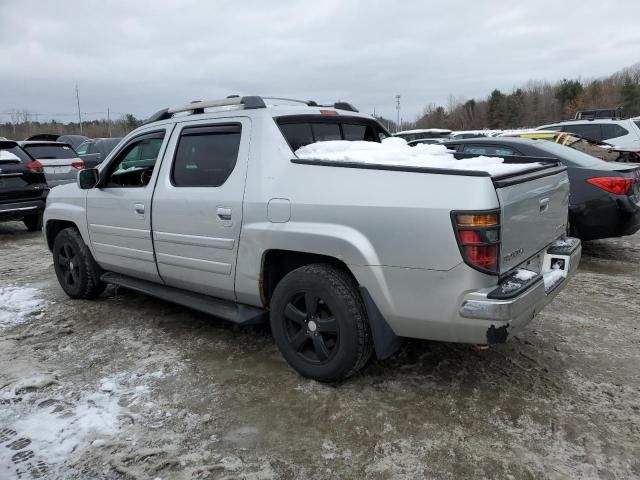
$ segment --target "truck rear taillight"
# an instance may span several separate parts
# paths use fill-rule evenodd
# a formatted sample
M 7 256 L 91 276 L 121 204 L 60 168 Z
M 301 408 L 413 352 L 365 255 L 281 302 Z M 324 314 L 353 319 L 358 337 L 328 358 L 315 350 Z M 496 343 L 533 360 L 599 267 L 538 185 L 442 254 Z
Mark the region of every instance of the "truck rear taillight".
M 33 160 L 33 161 L 28 162 L 25 166 L 28 170 L 34 173 L 43 173 L 44 171 L 44 167 L 42 163 L 37 160 Z
M 585 180 L 589 183 L 608 192 L 619 195 L 624 195 L 629 192 L 635 183 L 635 179 L 620 177 L 596 177 Z
M 463 259 L 470 266 L 485 273 L 498 274 L 499 269 L 500 233 L 499 212 L 452 212 L 453 227 Z

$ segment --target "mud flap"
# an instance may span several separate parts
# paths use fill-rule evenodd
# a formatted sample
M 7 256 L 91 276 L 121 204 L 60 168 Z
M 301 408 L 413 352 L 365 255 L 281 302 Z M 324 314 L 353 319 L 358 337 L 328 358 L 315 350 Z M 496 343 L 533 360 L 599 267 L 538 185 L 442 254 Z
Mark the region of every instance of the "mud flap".
M 402 339 L 395 334 L 382 315 L 366 288 L 361 286 L 360 288 L 361 294 L 367 313 L 368 320 L 372 335 L 377 358 L 383 360 L 391 356 L 398 350 L 402 343 Z

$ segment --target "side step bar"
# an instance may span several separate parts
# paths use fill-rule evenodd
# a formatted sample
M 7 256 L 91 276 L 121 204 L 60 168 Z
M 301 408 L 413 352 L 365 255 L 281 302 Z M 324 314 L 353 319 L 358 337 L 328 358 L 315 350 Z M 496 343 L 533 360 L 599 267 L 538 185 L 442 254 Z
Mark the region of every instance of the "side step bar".
M 130 277 L 112 272 L 107 272 L 100 276 L 102 281 L 178 304 L 241 325 L 252 325 L 260 323 L 266 318 L 267 310 L 226 300 L 219 299 L 205 295 Z

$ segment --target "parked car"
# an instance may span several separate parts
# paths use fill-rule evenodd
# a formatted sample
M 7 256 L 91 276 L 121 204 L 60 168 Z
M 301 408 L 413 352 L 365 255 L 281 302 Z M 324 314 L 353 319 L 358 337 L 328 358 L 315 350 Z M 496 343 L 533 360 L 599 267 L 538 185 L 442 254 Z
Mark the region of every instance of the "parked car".
M 96 166 L 101 163 L 120 141 L 123 137 L 118 137 L 116 138 L 104 138 L 88 139 L 76 148 L 76 151 L 81 159 L 84 161 L 87 168 L 91 168 Z
M 45 202 L 49 189 L 45 180 L 42 164 L 34 159 L 19 146 L 17 142 L 4 140 L 0 144 L 0 220 L 22 220 L 29 231 L 41 230 L 42 226 L 42 215 L 45 208 Z
M 56 141 L 64 143 L 71 145 L 74 149 L 88 139 L 88 137 L 81 135 L 72 135 L 44 134 L 37 134 L 29 137 L 24 140 L 29 141 Z
M 565 239 L 569 186 L 565 167 L 553 160 L 494 178 L 485 171 L 417 167 L 298 158 L 295 150 L 317 141 L 341 139 L 378 142 L 389 133 L 375 119 L 344 103 L 329 107 L 301 101 L 298 105 L 272 104 L 260 97 L 237 97 L 162 110 L 129 135 L 99 168 L 82 170 L 76 183 L 52 189 L 45 214 L 46 238 L 61 287 L 71 298 L 93 298 L 111 283 L 194 308 L 243 325 L 269 317 L 276 344 L 289 364 L 304 376 L 323 381 L 338 381 L 361 369 L 374 351 L 382 359 L 396 351 L 400 336 L 488 345 L 505 342 L 508 336 L 527 323 L 564 287 L 579 263 L 581 247 L 578 239 Z
M 85 168 L 85 164 L 78 156 L 72 147 L 68 144 L 60 142 L 46 141 L 23 141 L 18 144 L 44 166 L 44 171 L 47 183 L 52 188 L 58 185 L 75 182 L 78 170 Z
M 402 131 L 398 132 L 392 135 L 405 139 L 408 143 L 410 141 L 422 139 L 444 139 L 449 138 L 452 131 L 448 129 L 430 128 L 428 129 L 417 129 Z
M 492 132 L 491 130 L 467 130 L 465 131 L 452 131 L 452 132 L 449 138 L 452 139 L 481 138 L 490 136 Z
M 570 147 L 606 161 L 629 162 L 640 162 L 640 147 L 634 148 L 617 147 L 606 142 L 590 139 L 577 134 L 553 131 L 537 130 L 531 130 L 529 131 L 509 132 L 499 135 L 503 136 L 536 139 L 545 139 L 566 146 Z
M 571 187 L 571 194 L 569 200 L 569 233 L 585 240 L 632 235 L 640 229 L 640 165 L 610 162 L 606 162 L 572 148 L 542 139 L 530 139 L 502 137 L 445 142 L 446 146 L 461 153 L 494 156 L 522 156 L 556 158 L 567 166 Z
M 568 132 L 578 134 L 584 137 L 599 141 L 606 141 L 612 144 L 620 147 L 635 148 L 640 148 L 640 121 L 629 119 L 622 119 L 612 118 L 608 119 L 598 118 L 589 120 L 570 120 L 553 124 L 544 125 L 537 128 L 539 130 L 557 131 Z

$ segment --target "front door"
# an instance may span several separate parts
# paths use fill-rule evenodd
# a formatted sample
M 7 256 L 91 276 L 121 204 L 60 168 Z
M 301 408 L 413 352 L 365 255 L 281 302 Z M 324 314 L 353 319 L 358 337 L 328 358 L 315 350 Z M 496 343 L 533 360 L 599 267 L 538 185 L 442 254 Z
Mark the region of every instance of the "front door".
M 245 117 L 223 119 L 192 121 L 186 121 L 176 125 L 169 147 L 170 151 L 175 151 L 173 158 L 163 163 L 153 201 L 152 223 L 155 252 L 159 272 L 166 284 L 226 299 L 235 299 L 234 283 L 236 260 L 242 217 L 242 203 L 249 152 L 250 134 L 250 120 Z
M 170 132 L 164 126 L 141 134 L 129 140 L 101 171 L 100 181 L 97 187 L 87 191 L 87 216 L 90 238 L 95 257 L 99 264 L 107 270 L 129 275 L 148 280 L 161 282 L 156 266 L 151 235 L 151 200 L 161 158 L 168 142 Z

